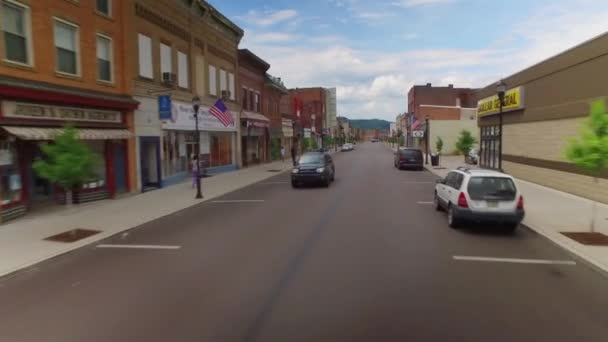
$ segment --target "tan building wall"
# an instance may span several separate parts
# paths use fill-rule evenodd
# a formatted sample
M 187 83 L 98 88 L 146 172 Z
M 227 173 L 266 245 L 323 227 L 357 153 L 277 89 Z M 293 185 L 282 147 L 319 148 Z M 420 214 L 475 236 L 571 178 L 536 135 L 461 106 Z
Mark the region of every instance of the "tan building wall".
M 520 86 L 524 86 L 524 109 L 504 114 L 504 127 L 503 168 L 516 177 L 587 198 L 608 203 L 608 171 L 601 173 L 599 183 L 594 183 L 591 176 L 565 159 L 565 149 L 569 138 L 579 134 L 582 123 L 589 113 L 589 104 L 592 100 L 608 96 L 608 90 L 605 79 L 597 75 L 603 70 L 608 70 L 608 33 L 607 33 L 515 74 L 504 80 L 508 89 Z M 498 115 L 479 118 L 479 126 L 494 125 L 498 124 Z M 484 98 L 495 94 L 495 85 L 489 85 L 478 92 L 478 98 Z
M 477 126 L 477 122 L 472 120 L 430 120 L 430 151 L 436 152 L 436 143 L 437 137 L 441 137 L 443 141 L 442 155 L 456 154 L 456 143 L 458 136 L 462 130 L 468 130 L 474 136 L 477 141 L 479 141 L 479 130 Z

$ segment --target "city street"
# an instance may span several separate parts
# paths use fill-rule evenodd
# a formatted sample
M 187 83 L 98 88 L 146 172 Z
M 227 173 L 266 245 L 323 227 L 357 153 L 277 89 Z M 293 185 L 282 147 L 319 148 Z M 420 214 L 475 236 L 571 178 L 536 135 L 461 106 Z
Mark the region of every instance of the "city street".
M 515 234 L 481 226 L 453 230 L 447 226 L 446 214 L 437 212 L 431 205 L 435 176 L 426 171 L 399 171 L 393 167 L 392 152 L 381 143 L 357 144 L 355 151 L 335 154 L 336 180 L 329 188 L 292 189 L 288 172 L 143 225 L 132 230 L 0 279 L 0 341 L 20 342 L 47 341 L 75 342 L 258 341 L 346 341 L 606 341 L 608 334 L 608 279 L 535 233 L 522 226 Z M 465 257 L 525 259 L 518 263 L 497 260 L 480 262 Z M 533 264 L 525 261 L 544 260 L 558 263 Z

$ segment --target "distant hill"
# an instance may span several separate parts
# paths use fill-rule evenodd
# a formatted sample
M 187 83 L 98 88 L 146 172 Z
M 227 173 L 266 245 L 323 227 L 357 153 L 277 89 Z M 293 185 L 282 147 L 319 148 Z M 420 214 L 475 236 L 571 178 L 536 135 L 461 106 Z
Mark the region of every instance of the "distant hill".
M 385 120 L 377 119 L 349 119 L 349 124 L 350 122 L 351 127 L 362 129 L 373 129 L 390 130 L 390 122 Z

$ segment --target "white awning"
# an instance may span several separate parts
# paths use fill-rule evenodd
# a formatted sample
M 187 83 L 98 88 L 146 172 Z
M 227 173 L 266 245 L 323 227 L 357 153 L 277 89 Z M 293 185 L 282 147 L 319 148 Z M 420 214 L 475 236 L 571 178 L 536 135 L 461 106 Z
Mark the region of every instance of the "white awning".
M 55 137 L 63 132 L 63 128 L 49 128 L 2 126 L 2 128 L 10 134 L 15 136 L 23 140 L 53 140 Z M 78 137 L 83 140 L 95 140 L 118 139 L 127 139 L 133 137 L 132 133 L 125 129 L 77 129 Z

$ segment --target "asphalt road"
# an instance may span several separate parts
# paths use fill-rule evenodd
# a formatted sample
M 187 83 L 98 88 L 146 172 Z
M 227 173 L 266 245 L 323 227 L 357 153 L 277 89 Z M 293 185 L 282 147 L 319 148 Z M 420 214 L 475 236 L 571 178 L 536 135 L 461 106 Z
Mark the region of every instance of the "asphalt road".
M 524 264 L 454 260 L 453 256 L 468 256 L 555 260 L 573 260 L 571 256 L 524 227 L 511 235 L 487 226 L 455 230 L 448 228 L 446 217 L 424 202 L 431 202 L 434 176 L 428 172 L 398 171 L 392 166 L 392 154 L 383 144 L 359 144 L 356 151 L 334 155 L 338 177 L 330 188 L 291 189 L 288 172 L 224 196 L 221 201 L 254 200 L 258 202 L 207 202 L 133 229 L 127 238 L 116 236 L 102 243 L 170 245 L 182 247 L 174 250 L 104 249 L 91 245 L 0 280 L 0 341 L 86 341 L 90 342 L 243 341 L 348 341 L 608 341 L 608 279 L 583 264 L 569 265 Z

